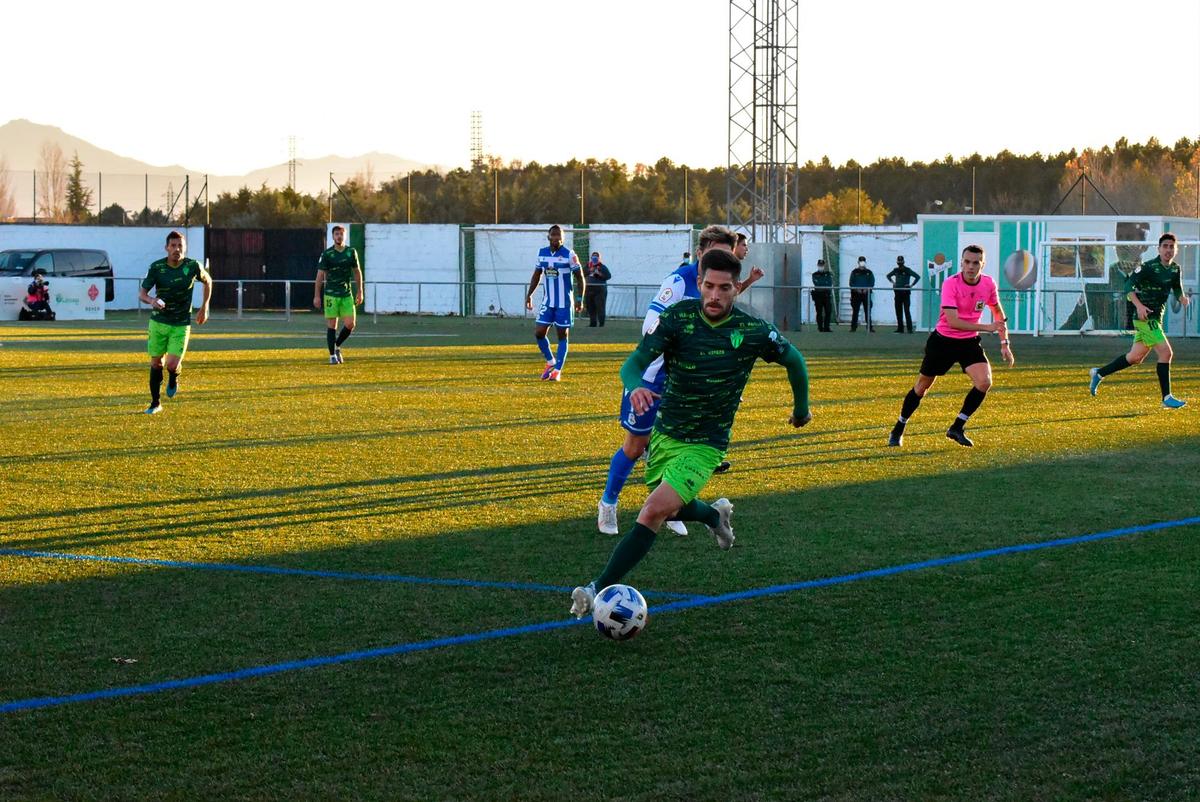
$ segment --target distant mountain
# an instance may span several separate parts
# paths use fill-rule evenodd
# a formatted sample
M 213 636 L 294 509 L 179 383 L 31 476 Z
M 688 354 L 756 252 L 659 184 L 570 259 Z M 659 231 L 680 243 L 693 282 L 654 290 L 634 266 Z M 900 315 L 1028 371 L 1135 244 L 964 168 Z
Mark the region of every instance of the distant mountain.
M 178 165 L 153 165 L 100 148 L 55 126 L 43 125 L 19 118 L 0 126 L 0 156 L 6 160 L 8 169 L 16 173 L 39 169 L 42 144 L 46 142 L 58 143 L 67 159 L 77 152 L 86 172 L 128 176 L 150 175 L 177 178 L 186 174 L 192 176 L 191 183 L 197 192 L 202 184 L 203 171 Z M 436 167 L 384 153 L 373 152 L 353 157 L 330 156 L 297 160 L 296 181 L 298 191 L 314 195 L 328 190 L 330 172 L 339 183 L 357 174 L 370 174 L 378 181 L 417 170 L 435 169 Z M 256 189 L 264 184 L 271 187 L 287 186 L 288 164 L 284 162 L 237 176 L 209 175 L 209 188 L 213 196 L 226 191 L 234 192 L 244 186 Z M 18 204 L 23 206 L 24 194 L 17 193 Z

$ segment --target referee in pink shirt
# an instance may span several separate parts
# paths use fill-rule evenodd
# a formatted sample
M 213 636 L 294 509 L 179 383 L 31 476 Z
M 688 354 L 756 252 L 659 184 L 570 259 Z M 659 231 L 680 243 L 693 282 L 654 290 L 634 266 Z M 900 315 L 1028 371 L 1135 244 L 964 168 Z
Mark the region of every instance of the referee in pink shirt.
M 924 355 L 915 385 L 904 398 L 900 415 L 889 436 L 888 446 L 902 447 L 906 424 L 938 377 L 945 375 L 957 362 L 974 385 L 966 395 L 960 412 L 946 433 L 948 438 L 966 448 L 974 445 L 964 431 L 967 421 L 983 402 L 992 384 L 991 366 L 981 344 L 980 332 L 995 332 L 1000 335 L 1001 355 L 1010 368 L 1015 362 L 1007 332 L 1006 318 L 993 279 L 982 274 L 985 257 L 983 247 L 969 244 L 962 252 L 960 272 L 947 279 L 941 287 L 941 312 L 938 323 L 926 342 Z M 979 323 L 985 306 L 992 310 L 993 323 Z

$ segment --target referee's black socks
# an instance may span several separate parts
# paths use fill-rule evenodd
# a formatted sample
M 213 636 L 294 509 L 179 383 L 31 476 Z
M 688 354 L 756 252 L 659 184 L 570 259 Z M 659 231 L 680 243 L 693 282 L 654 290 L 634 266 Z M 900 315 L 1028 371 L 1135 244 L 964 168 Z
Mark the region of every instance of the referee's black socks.
M 901 425 L 906 424 L 909 418 L 914 414 L 921 402 L 922 397 L 915 392 L 915 389 L 910 389 L 903 401 L 899 421 Z
M 983 402 L 987 394 L 974 387 L 973 386 L 966 396 L 959 414 L 953 423 L 952 428 L 962 429 L 970 417 L 979 407 Z

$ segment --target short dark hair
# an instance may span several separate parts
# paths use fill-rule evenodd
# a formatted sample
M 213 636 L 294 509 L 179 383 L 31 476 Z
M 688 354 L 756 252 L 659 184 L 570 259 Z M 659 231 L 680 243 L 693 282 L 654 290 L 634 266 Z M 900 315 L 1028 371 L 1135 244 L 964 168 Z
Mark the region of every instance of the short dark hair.
M 979 254 L 982 258 L 984 255 L 984 250 L 982 246 L 975 244 L 968 244 L 962 251 L 964 254 L 969 252 Z
M 740 245 L 741 242 L 747 241 L 747 236 L 743 233 L 736 233 L 737 241 Z
M 177 230 L 172 230 L 167 234 L 166 238 L 166 242 L 168 245 L 170 241 L 174 239 L 178 239 L 182 241 L 184 239 L 183 235 Z
M 697 244 L 697 250 L 706 251 L 714 244 L 726 244 L 732 249 L 737 243 L 737 238 L 733 231 L 726 226 L 714 224 L 706 227 L 700 233 Z
M 553 231 L 558 230 L 561 235 L 562 229 L 559 224 L 552 224 L 547 231 L 548 234 Z
M 710 270 L 730 273 L 735 282 L 739 279 L 741 270 L 741 262 L 732 252 L 721 249 L 706 250 L 700 260 L 699 271 L 701 278 Z
M 1160 246 L 1166 241 L 1179 242 L 1175 234 L 1170 232 L 1166 232 L 1161 235 L 1159 239 L 1158 244 Z
M 345 229 L 344 226 L 340 225 L 334 225 L 331 230 L 331 233 L 339 231 L 343 231 L 344 233 Z

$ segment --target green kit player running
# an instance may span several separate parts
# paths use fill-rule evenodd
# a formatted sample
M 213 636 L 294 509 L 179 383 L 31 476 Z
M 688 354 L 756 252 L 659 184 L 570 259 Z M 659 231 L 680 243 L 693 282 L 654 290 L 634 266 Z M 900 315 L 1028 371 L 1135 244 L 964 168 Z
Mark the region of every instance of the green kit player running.
M 571 613 L 580 618 L 591 610 L 596 591 L 621 580 L 651 549 L 660 525 L 667 519 L 703 522 L 714 535 L 720 548 L 729 549 L 735 540 L 730 522 L 733 504 L 721 497 L 710 506 L 697 498 L 722 460 L 746 382 L 757 359 L 784 364 L 795 398 L 789 423 L 798 428 L 811 421 L 808 399 L 808 375 L 804 358 L 771 324 L 749 315 L 732 305 L 738 293 L 741 262 L 729 250 L 706 250 L 699 264 L 700 299 L 685 299 L 665 309 L 620 370 L 634 411 L 642 415 L 658 396 L 643 385 L 642 376 L 653 360 L 663 355 L 669 377 L 649 444 L 646 483 L 652 490 L 631 531 L 616 546 L 603 572 L 587 585 L 573 589 Z
M 145 414 L 156 414 L 162 410 L 160 399 L 164 362 L 169 375 L 166 397 L 171 398 L 178 392 L 178 379 L 189 338 L 194 284 L 199 280 L 203 285 L 203 297 L 201 307 L 196 313 L 196 325 L 203 325 L 208 317 L 213 282 L 207 271 L 196 260 L 185 257 L 186 243 L 182 233 L 172 231 L 167 235 L 165 249 L 168 256 L 151 264 L 139 291 L 139 299 L 153 309 L 149 324 L 147 348 L 150 359 L 150 377 L 149 382 L 151 401 Z M 156 294 L 151 296 L 149 290 L 155 290 Z
M 1173 261 L 1178 249 L 1177 237 L 1170 233 L 1164 233 L 1159 240 L 1157 257 L 1140 265 L 1130 275 L 1126 282 L 1127 299 L 1134 305 L 1137 314 L 1134 322 L 1134 342 L 1129 352 L 1118 357 L 1104 367 L 1090 368 L 1089 390 L 1094 397 L 1102 380 L 1111 374 L 1142 362 L 1153 348 L 1157 357 L 1157 374 L 1160 386 L 1163 407 L 1173 410 L 1185 406 L 1186 402 L 1173 396 L 1171 392 L 1170 364 L 1173 358 L 1173 351 L 1162 327 L 1162 318 L 1169 295 L 1173 294 L 1185 308 L 1191 300 L 1182 291 L 1180 266 Z
M 345 228 L 337 224 L 332 230 L 334 245 L 322 253 L 319 259 L 313 302 L 314 308 L 323 309 L 327 324 L 327 345 L 331 364 L 342 364 L 341 346 L 352 333 L 356 325 L 356 306 L 363 304 L 363 276 L 357 250 L 344 244 Z M 339 319 L 344 323 L 339 334 L 337 327 Z M 352 289 L 351 281 L 356 282 L 356 289 Z

